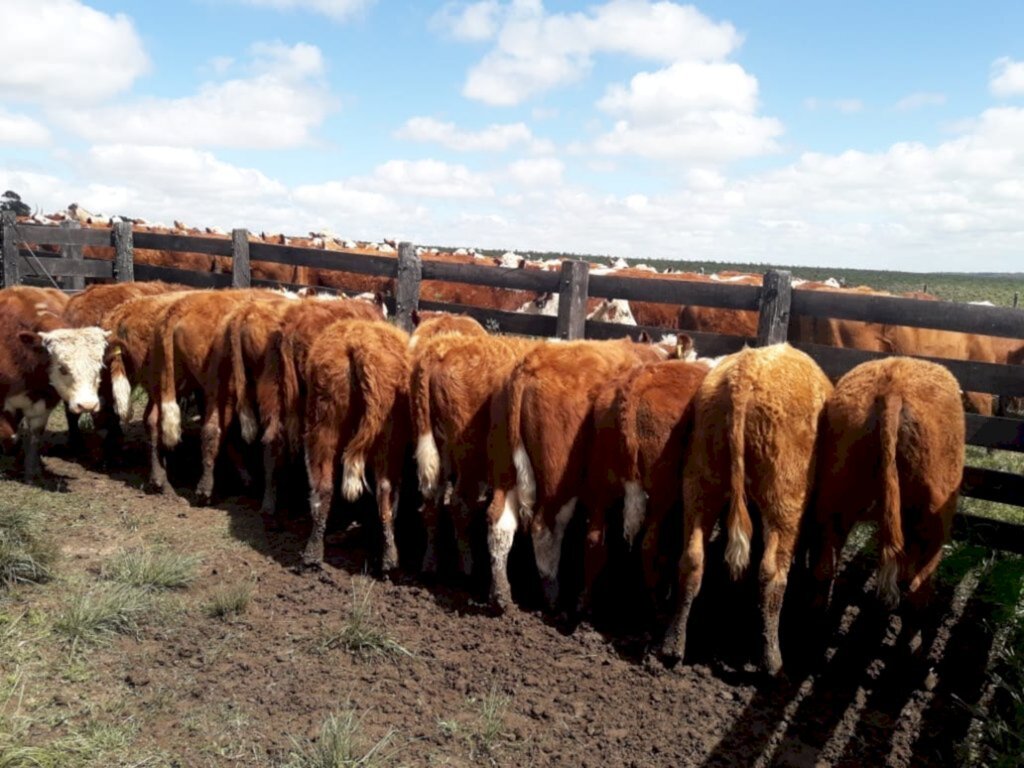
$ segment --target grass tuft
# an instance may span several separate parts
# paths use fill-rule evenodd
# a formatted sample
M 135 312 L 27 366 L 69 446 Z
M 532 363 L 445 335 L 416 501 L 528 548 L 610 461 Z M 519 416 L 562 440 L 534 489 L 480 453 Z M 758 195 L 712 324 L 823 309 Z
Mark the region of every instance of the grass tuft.
M 480 700 L 480 714 L 471 737 L 471 753 L 489 755 L 493 753 L 499 740 L 504 736 L 506 727 L 505 718 L 509 702 L 509 697 L 499 692 L 497 685 L 492 685 L 491 690 Z
M 224 586 L 213 591 L 205 608 L 205 612 L 209 617 L 224 619 L 244 613 L 251 602 L 253 589 L 251 582 L 244 581 Z
M 362 717 L 351 708 L 338 714 L 329 716 L 322 725 L 319 737 L 315 742 L 293 740 L 295 746 L 284 768 L 380 768 L 394 763 L 397 749 L 388 749 L 397 731 L 390 729 L 381 739 L 371 743 L 362 732 Z
M 340 631 L 327 634 L 323 639 L 320 646 L 322 650 L 341 648 L 353 654 L 366 658 L 375 656 L 379 657 L 412 656 L 411 652 L 396 641 L 382 624 L 380 616 L 372 601 L 373 582 L 368 580 L 360 580 L 353 583 L 352 600 L 352 607 Z
M 17 583 L 40 583 L 52 578 L 52 568 L 57 558 L 58 550 L 52 539 L 43 533 L 40 514 L 32 509 L 8 507 L 0 510 L 0 586 L 10 586 Z
M 75 649 L 83 645 L 99 645 L 115 634 L 137 634 L 140 619 L 152 608 L 152 601 L 145 591 L 136 587 L 120 584 L 115 585 L 101 584 L 88 590 L 72 593 L 64 609 L 58 614 L 54 623 L 54 631 L 65 639 Z
M 149 549 L 125 550 L 114 556 L 104 569 L 104 577 L 122 584 L 148 590 L 158 590 L 181 589 L 188 587 L 195 579 L 198 566 L 201 562 L 199 557 L 169 551 Z

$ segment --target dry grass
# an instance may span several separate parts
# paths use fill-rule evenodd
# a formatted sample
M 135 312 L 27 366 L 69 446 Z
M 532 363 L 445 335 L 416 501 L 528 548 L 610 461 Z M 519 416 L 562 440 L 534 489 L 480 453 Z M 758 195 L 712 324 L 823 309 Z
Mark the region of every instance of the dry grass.
M 411 652 L 396 641 L 390 634 L 383 622 L 372 600 L 374 583 L 367 579 L 358 579 L 353 582 L 352 593 L 352 607 L 339 632 L 327 632 L 320 642 L 320 648 L 324 650 L 339 648 L 364 658 L 379 657 L 412 656 Z
M 363 717 L 350 708 L 336 715 L 332 714 L 325 721 L 315 742 L 308 740 L 293 740 L 295 746 L 283 768 L 381 768 L 394 764 L 398 750 L 391 745 L 397 732 L 392 728 L 379 740 L 374 741 L 363 734 Z
M 32 582 L 38 583 L 51 579 L 53 566 L 56 561 L 58 552 L 55 542 L 43 532 L 40 513 L 32 508 L 17 506 L 7 506 L 0 509 L 0 586 L 9 587 L 14 584 Z

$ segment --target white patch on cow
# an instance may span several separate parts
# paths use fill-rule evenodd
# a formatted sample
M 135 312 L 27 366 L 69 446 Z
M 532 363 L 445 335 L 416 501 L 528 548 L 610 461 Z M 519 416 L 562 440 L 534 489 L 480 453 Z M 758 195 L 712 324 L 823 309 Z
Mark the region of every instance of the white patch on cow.
M 520 445 L 514 449 L 513 460 L 517 475 L 516 480 L 516 485 L 520 501 L 520 513 L 527 518 L 531 517 L 536 499 L 536 479 L 532 465 L 524 446 Z
M 432 496 L 436 491 L 440 476 L 440 456 L 433 433 L 429 431 L 419 436 L 415 453 L 418 469 L 419 487 L 424 496 Z
M 252 410 L 248 402 L 245 402 L 238 413 L 242 437 L 248 445 L 254 442 L 258 433 L 258 423 Z
M 835 288 L 840 288 L 841 286 L 840 282 L 834 278 L 829 278 L 824 281 L 824 284 L 830 287 Z
M 163 401 L 160 405 L 160 416 L 162 441 L 165 446 L 169 448 L 173 448 L 180 442 L 181 436 L 181 415 L 180 408 L 176 400 Z
M 465 256 L 469 255 L 469 251 L 464 248 L 457 248 L 453 253 L 453 255 L 460 256 Z
M 112 387 L 115 412 L 122 423 L 126 423 L 130 420 L 131 414 L 131 385 L 127 377 L 122 371 L 119 370 L 112 375 Z
M 511 549 L 518 524 L 517 512 L 518 502 L 515 490 L 510 490 L 506 496 L 501 514 L 497 522 L 490 526 L 488 532 L 488 547 L 492 562 L 504 567 Z
M 706 366 L 710 370 L 714 368 L 728 356 L 726 355 L 710 358 L 698 358 L 694 361 Z
M 360 455 L 344 460 L 342 487 L 342 495 L 347 501 L 352 502 L 359 498 L 367 486 L 365 479 L 365 459 Z
M 503 268 L 516 269 L 523 265 L 525 259 L 514 252 L 506 252 L 498 258 L 498 266 Z
M 624 258 L 618 257 L 613 259 L 610 266 L 614 269 L 618 270 L 630 268 L 628 263 Z
M 44 400 L 32 400 L 24 393 L 17 394 L 8 396 L 4 401 L 3 410 L 16 416 L 19 412 L 28 421 L 37 423 L 41 419 L 48 418 L 49 411 Z
M 558 574 L 562 544 L 566 528 L 573 515 L 577 501 L 575 497 L 561 507 L 556 515 L 553 528 L 541 526 L 534 529 L 532 538 L 537 569 L 541 576 L 548 579 L 556 579 Z
M 655 273 L 657 273 L 657 269 L 649 265 L 645 264 L 640 264 L 633 267 L 633 269 Z
M 605 299 L 601 303 L 592 313 L 586 317 L 590 320 L 634 326 L 638 325 L 633 315 L 628 301 L 623 299 Z
M 791 283 L 792 287 L 798 287 L 808 282 L 807 280 L 799 278 L 792 278 Z
M 408 347 L 410 351 L 414 350 L 418 344 L 419 336 L 413 332 L 410 337 Z
M 729 527 L 728 534 L 728 539 L 725 554 L 725 559 L 733 579 L 738 579 L 748 567 L 750 559 L 750 539 L 746 533 L 737 526 Z
M 516 311 L 530 315 L 553 316 L 557 316 L 559 299 L 558 294 L 548 293 L 540 295 L 535 299 L 525 304 Z
M 97 327 L 61 329 L 38 334 L 50 358 L 49 371 L 49 382 L 74 413 L 93 412 L 99 408 L 98 386 L 109 332 Z
M 388 243 L 384 243 L 377 246 L 377 251 L 384 253 L 395 253 L 395 248 Z
M 638 481 L 628 481 L 624 484 L 625 494 L 623 513 L 623 532 L 625 540 L 628 546 L 631 548 L 646 516 L 647 496 Z
M 893 558 L 881 564 L 878 576 L 877 585 L 877 594 L 887 607 L 895 608 L 900 600 L 900 593 L 898 585 L 899 565 L 897 558 Z

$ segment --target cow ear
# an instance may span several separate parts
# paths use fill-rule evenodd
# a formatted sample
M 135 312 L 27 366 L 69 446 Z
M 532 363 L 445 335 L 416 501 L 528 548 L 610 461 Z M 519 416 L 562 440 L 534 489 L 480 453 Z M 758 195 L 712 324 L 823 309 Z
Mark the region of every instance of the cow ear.
M 386 301 L 385 296 L 383 292 L 378 291 L 374 295 L 374 302 L 379 306 L 384 306 Z M 417 312 L 417 310 L 413 310 Z
M 692 339 L 688 336 L 681 334 L 677 336 L 676 345 L 676 355 L 679 360 L 692 360 L 696 359 L 696 351 L 693 345 Z
M 637 343 L 643 343 L 648 344 L 652 342 L 651 336 L 645 331 L 641 331 L 637 338 Z
M 414 327 L 418 327 L 421 321 L 421 317 L 418 309 L 413 309 L 411 313 L 411 319 Z
M 37 333 L 30 331 L 22 331 L 18 333 L 18 339 L 27 346 L 35 348 L 42 348 L 42 341 L 40 337 Z

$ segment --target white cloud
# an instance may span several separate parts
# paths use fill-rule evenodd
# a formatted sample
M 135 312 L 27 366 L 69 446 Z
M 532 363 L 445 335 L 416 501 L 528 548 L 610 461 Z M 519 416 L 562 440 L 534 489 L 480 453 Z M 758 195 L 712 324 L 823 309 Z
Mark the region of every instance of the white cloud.
M 601 154 L 632 154 L 653 158 L 677 158 L 705 162 L 720 162 L 777 151 L 776 139 L 784 130 L 777 119 L 757 115 L 758 81 L 735 63 L 712 63 L 683 61 L 656 72 L 642 72 L 633 77 L 628 87 L 616 84 L 610 87 L 598 104 L 600 108 L 620 118 L 611 131 L 600 136 L 594 143 L 594 149 Z
M 1001 98 L 1024 95 L 1024 62 L 1016 61 L 1006 57 L 1002 57 L 993 62 L 990 75 L 989 88 L 994 95 Z
M 298 202 L 320 212 L 328 213 L 334 217 L 347 216 L 374 217 L 388 215 L 395 216 L 399 214 L 399 206 L 392 200 L 380 193 L 356 189 L 344 182 L 332 181 L 327 183 L 298 186 L 292 196 Z
M 22 147 L 47 146 L 50 140 L 49 130 L 42 124 L 26 115 L 8 112 L 0 107 L 0 144 Z
M 507 172 L 509 177 L 518 184 L 529 187 L 548 186 L 556 186 L 561 184 L 564 170 L 564 164 L 556 158 L 535 158 L 516 161 L 508 165 Z
M 498 17 L 502 7 L 497 0 L 484 0 L 480 2 L 468 3 L 445 3 L 432 20 L 432 26 L 440 28 L 459 40 L 468 41 L 482 41 L 490 39 L 495 35 L 498 27 Z
M 483 175 L 473 172 L 465 166 L 427 159 L 416 161 L 393 160 L 377 166 L 370 178 L 357 181 L 357 185 L 368 189 L 383 190 L 395 195 L 447 198 L 479 198 L 493 196 L 494 192 L 489 182 Z
M 494 105 L 515 105 L 540 92 L 576 81 L 591 68 L 593 54 L 616 53 L 654 61 L 699 60 L 721 60 L 740 44 L 741 38 L 731 24 L 713 22 L 692 6 L 646 0 L 615 0 L 591 7 L 587 11 L 563 14 L 546 12 L 541 0 L 511 0 L 496 7 L 492 0 L 462 6 L 462 13 L 450 11 L 441 16 L 450 32 L 465 39 L 467 26 L 473 30 L 472 40 L 497 38 L 495 46 L 469 71 L 463 92 L 466 97 Z M 468 24 L 468 18 L 487 19 L 487 23 Z
M 895 104 L 895 108 L 899 111 L 910 111 L 931 106 L 943 106 L 947 100 L 946 94 L 935 92 L 915 92 L 904 97 Z
M 345 21 L 372 5 L 376 0 L 234 0 L 238 2 L 252 6 L 286 11 L 301 10 L 320 14 L 328 17 L 336 21 Z
M 0 49 L 3 53 L 3 62 L 0 68 L 0 99 L 47 103 L 59 100 L 86 103 L 108 98 L 129 88 L 138 76 L 147 71 L 149 63 L 141 41 L 130 19 L 123 14 L 109 15 L 89 7 L 76 0 L 33 0 L 4 4 L 0 26 Z
M 290 47 L 281 43 L 257 43 L 250 48 L 251 59 L 246 65 L 250 76 L 203 84 L 195 95 L 178 98 L 149 98 L 106 106 L 55 109 L 52 114 L 69 130 L 95 143 L 155 144 L 195 147 L 277 148 L 298 146 L 312 142 L 312 132 L 335 106 L 324 80 L 324 63 L 320 48 L 302 42 Z
M 516 146 L 522 146 L 535 153 L 550 153 L 554 148 L 550 141 L 536 138 L 525 123 L 493 124 L 477 132 L 459 130 L 454 123 L 445 123 L 429 117 L 412 117 L 394 134 L 397 138 L 420 142 L 436 143 L 453 150 L 463 152 L 504 152 Z

